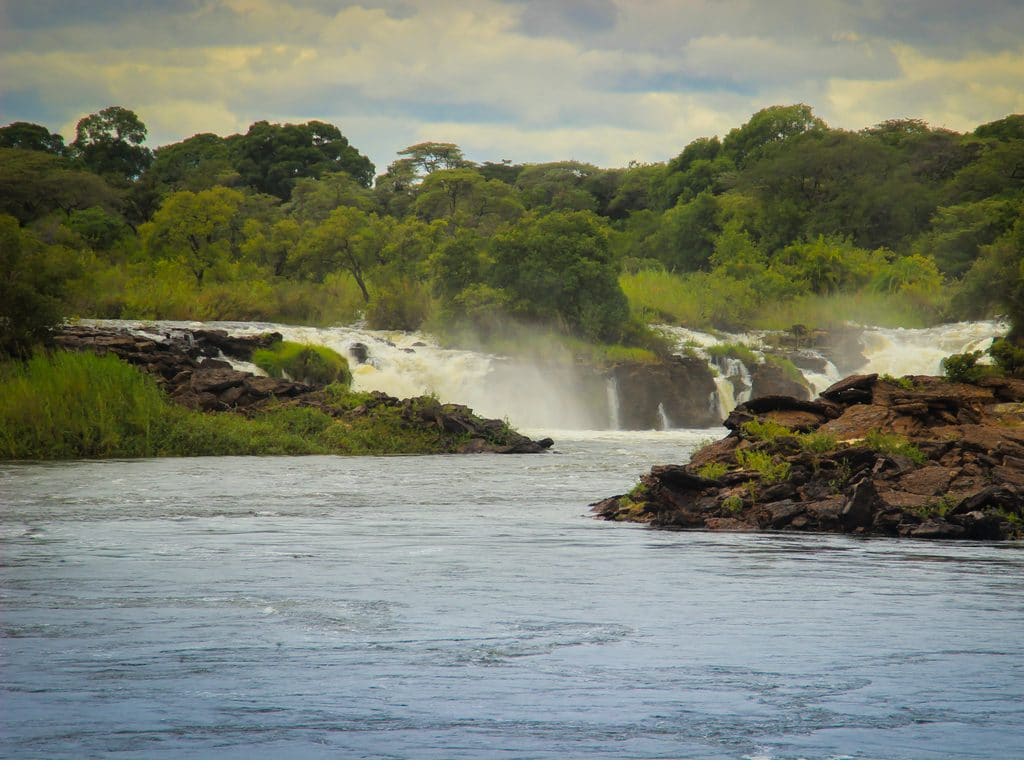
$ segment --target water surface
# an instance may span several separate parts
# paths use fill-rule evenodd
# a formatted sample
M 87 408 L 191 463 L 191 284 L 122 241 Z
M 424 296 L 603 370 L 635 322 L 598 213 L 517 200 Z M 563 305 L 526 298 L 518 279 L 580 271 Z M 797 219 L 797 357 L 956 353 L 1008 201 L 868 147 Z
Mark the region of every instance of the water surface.
M 556 434 L 558 453 L 538 456 L 219 458 L 0 465 L 0 756 L 51 758 L 742 758 L 989 758 L 1024 757 L 1024 549 L 1014 544 L 933 543 L 833 536 L 666 532 L 590 519 L 586 503 L 627 489 L 650 464 L 683 460 L 704 432 Z

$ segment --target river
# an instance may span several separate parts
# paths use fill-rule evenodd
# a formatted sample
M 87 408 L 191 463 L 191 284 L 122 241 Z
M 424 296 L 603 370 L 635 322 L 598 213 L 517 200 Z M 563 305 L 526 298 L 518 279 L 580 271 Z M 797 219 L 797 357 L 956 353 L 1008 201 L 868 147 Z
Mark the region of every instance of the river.
M 667 532 L 593 520 L 586 503 L 626 490 L 651 464 L 683 461 L 697 443 L 722 432 L 680 430 L 648 433 L 555 432 L 556 452 L 532 456 L 222 458 L 0 464 L 0 670 L 0 757 L 30 758 L 1024 758 L 1024 549 L 1017 543 L 946 543 L 831 536 Z

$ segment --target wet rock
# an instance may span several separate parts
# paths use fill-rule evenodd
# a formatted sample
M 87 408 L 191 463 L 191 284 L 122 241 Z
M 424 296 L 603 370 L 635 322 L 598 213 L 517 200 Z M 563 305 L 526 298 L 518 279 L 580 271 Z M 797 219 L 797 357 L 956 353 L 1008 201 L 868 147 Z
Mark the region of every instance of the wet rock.
M 365 364 L 369 359 L 369 348 L 365 343 L 359 342 L 354 342 L 349 347 L 349 352 L 352 359 L 356 364 Z
M 1019 391 L 1003 381 L 962 386 L 934 377 L 913 377 L 896 383 L 871 375 L 857 375 L 836 384 L 814 403 L 782 398 L 762 398 L 739 406 L 726 420 L 729 436 L 694 453 L 689 464 L 654 466 L 613 517 L 665 527 L 741 530 L 750 524 L 759 530 L 838 532 L 924 538 L 998 539 L 1024 536 L 1020 519 L 1024 511 L 1024 431 L 1011 408 L 996 408 Z M 742 429 L 752 419 L 775 421 L 800 434 L 830 434 L 836 441 L 808 441 L 806 448 L 799 435 L 752 441 Z M 740 465 L 739 449 L 756 450 L 777 467 L 789 467 L 785 479 L 766 480 L 774 473 L 756 472 Z M 721 464 L 715 481 L 700 478 L 702 467 Z M 873 431 L 880 431 L 882 439 L 864 440 Z

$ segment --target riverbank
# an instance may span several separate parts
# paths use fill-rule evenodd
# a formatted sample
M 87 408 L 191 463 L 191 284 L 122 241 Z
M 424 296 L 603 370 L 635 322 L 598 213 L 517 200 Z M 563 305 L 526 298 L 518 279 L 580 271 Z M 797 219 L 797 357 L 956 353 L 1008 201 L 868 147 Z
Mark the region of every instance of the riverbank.
M 660 528 L 754 531 L 840 532 L 921 538 L 1001 539 L 1022 537 L 1024 519 L 1024 379 L 992 377 L 975 384 L 955 383 L 939 377 L 913 376 L 897 379 L 870 374 L 849 377 L 826 389 L 816 401 L 804 401 L 786 397 L 767 397 L 749 401 L 733 411 L 725 423 L 731 434 L 696 451 L 687 465 L 655 465 L 632 491 L 594 504 L 594 514 L 609 520 L 641 522 Z
M 9 363 L 0 375 L 0 459 L 137 458 L 155 456 L 341 454 L 346 455 L 467 453 L 538 453 L 551 446 L 551 440 L 532 441 L 501 420 L 480 417 L 466 406 L 442 403 L 430 396 L 401 399 L 379 392 L 352 392 L 342 381 L 326 385 L 258 375 L 231 366 L 251 360 L 253 352 L 281 341 L 279 334 L 239 337 L 212 330 L 176 337 L 70 327 L 55 336 L 56 350 L 23 363 Z

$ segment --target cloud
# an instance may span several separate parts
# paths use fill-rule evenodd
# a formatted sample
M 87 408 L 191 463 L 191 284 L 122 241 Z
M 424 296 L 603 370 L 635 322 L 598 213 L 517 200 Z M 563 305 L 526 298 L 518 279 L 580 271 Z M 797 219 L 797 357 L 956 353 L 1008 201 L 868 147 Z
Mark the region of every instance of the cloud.
M 970 4 L 939 0 L 890 3 L 880 0 L 803 2 L 796 0 L 577 0 L 571 3 L 542 0 L 351 0 L 106 0 L 102 3 L 80 0 L 0 1 L 0 124 L 25 119 L 67 132 L 84 115 L 115 103 L 135 110 L 149 127 L 152 146 L 176 141 L 200 131 L 234 134 L 261 118 L 282 123 L 319 119 L 336 124 L 382 171 L 402 147 L 426 139 L 457 141 L 473 159 L 551 160 L 570 157 L 601 165 L 668 159 L 695 137 L 725 133 L 768 104 L 808 103 L 834 127 L 857 129 L 890 117 L 915 116 L 961 131 L 1020 110 L 1021 45 L 1011 33 L 1024 27 L 1024 3 L 998 1 Z

